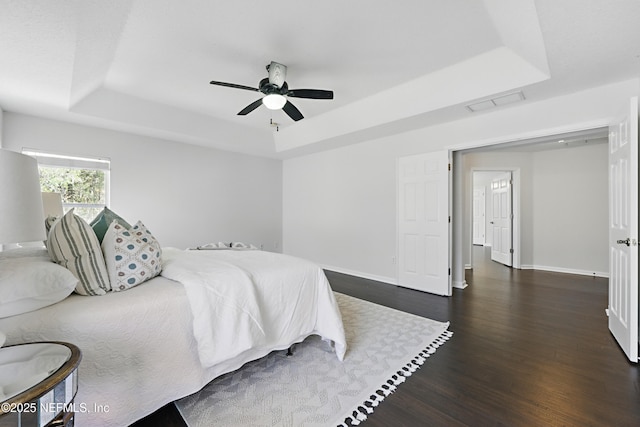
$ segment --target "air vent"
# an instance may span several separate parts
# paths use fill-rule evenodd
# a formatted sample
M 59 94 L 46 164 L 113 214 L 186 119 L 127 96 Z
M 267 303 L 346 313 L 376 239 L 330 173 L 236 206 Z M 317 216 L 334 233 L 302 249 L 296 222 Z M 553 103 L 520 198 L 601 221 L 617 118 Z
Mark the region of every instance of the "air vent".
M 496 107 L 522 101 L 525 99 L 524 94 L 520 91 L 500 96 L 490 99 L 481 101 L 476 103 L 466 105 L 466 108 L 471 112 L 475 112 L 482 111 Z

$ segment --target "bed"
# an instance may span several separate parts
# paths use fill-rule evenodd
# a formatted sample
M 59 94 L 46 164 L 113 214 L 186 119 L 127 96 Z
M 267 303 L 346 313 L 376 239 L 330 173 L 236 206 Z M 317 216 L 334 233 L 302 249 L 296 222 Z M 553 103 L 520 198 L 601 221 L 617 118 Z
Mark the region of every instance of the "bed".
M 162 248 L 162 274 L 123 292 L 111 292 L 95 297 L 72 294 L 58 302 L 35 310 L 0 318 L 0 330 L 6 334 L 6 344 L 53 340 L 73 343 L 82 350 L 82 361 L 79 368 L 79 389 L 76 398 L 76 423 L 80 426 L 99 426 L 128 425 L 170 402 L 198 391 L 215 377 L 237 369 L 245 363 L 262 357 L 274 350 L 285 350 L 310 335 L 320 335 L 327 343 L 327 351 L 335 352 L 340 361 L 345 356 L 346 344 L 340 312 L 328 282 L 322 270 L 312 263 L 294 257 L 257 250 L 182 250 L 174 248 Z

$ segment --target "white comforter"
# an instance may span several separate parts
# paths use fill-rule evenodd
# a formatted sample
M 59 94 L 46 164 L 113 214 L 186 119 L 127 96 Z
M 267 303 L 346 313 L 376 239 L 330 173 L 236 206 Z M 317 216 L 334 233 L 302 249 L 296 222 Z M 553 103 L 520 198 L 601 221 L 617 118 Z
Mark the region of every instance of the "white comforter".
M 222 336 L 229 342 L 229 333 L 237 322 L 253 332 L 263 330 L 265 334 L 255 337 L 257 345 L 233 357 L 237 350 L 222 344 L 219 352 L 193 335 L 194 317 L 188 295 L 196 292 L 194 284 L 182 284 L 164 277 L 157 277 L 125 292 L 117 292 L 98 297 L 72 295 L 59 303 L 31 312 L 0 319 L 0 328 L 7 336 L 6 345 L 45 340 L 68 341 L 81 348 L 83 357 L 79 369 L 79 387 L 75 402 L 80 410 L 76 415 L 76 425 L 93 427 L 126 426 L 170 402 L 196 392 L 214 378 L 237 369 L 247 362 L 264 356 L 274 349 L 284 349 L 308 335 L 317 334 L 334 341 L 337 355 L 342 358 L 346 349 L 340 314 L 323 272 L 309 263 L 281 255 L 259 251 L 249 252 L 224 251 L 217 255 L 191 251 L 197 270 L 202 272 L 205 259 L 223 257 L 217 261 L 209 260 L 219 266 L 238 257 L 238 269 L 243 270 L 256 286 L 266 286 L 237 310 L 261 307 L 276 302 L 287 307 L 282 315 L 267 309 L 254 317 L 262 319 L 260 327 L 251 320 L 222 320 L 213 313 L 211 330 L 226 329 Z M 189 273 L 179 273 L 179 264 L 192 264 L 172 249 L 163 249 L 167 261 L 168 273 L 183 274 L 188 282 Z M 213 350 L 211 360 L 223 360 L 207 368 L 201 365 L 200 349 Z M 224 298 L 236 302 L 245 298 L 244 291 L 239 296 Z M 256 272 L 246 272 L 247 263 L 252 264 Z M 311 277 L 301 278 L 302 270 L 310 272 Z M 276 331 L 280 328 L 282 339 L 275 339 Z M 233 283 L 226 283 L 221 286 L 234 287 Z M 204 330 L 200 322 L 198 335 Z M 281 279 L 274 279 L 275 270 Z M 314 301 L 315 305 L 311 307 L 305 305 Z M 223 353 L 230 357 L 224 361 Z
M 182 283 L 185 288 L 193 316 L 193 330 L 198 346 L 199 357 L 203 367 L 209 367 L 238 356 L 251 349 L 281 349 L 300 341 L 311 334 L 316 334 L 334 343 L 337 356 L 342 361 L 346 350 L 346 343 L 340 313 L 332 291 L 322 270 L 312 263 L 295 257 L 260 251 L 213 250 L 187 251 L 166 247 L 163 251 L 163 276 Z

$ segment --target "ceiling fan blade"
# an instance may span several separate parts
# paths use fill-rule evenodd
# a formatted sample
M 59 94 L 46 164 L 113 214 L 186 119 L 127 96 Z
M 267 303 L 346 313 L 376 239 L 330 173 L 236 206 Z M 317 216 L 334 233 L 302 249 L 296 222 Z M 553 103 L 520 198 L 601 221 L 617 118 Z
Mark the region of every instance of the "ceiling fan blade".
M 259 99 L 250 104 L 238 113 L 237 115 L 246 115 L 251 112 L 257 108 L 261 105 L 262 105 L 262 98 Z
M 247 86 L 230 83 L 215 81 L 211 81 L 210 84 L 215 85 L 217 85 L 227 87 L 240 89 L 254 91 L 259 91 L 259 89 Z
M 293 89 L 287 91 L 287 96 L 292 97 L 314 99 L 333 99 L 333 91 L 328 90 L 310 89 Z
M 283 108 L 284 112 L 292 119 L 295 121 L 298 121 L 304 118 L 302 114 L 291 102 L 287 101 Z

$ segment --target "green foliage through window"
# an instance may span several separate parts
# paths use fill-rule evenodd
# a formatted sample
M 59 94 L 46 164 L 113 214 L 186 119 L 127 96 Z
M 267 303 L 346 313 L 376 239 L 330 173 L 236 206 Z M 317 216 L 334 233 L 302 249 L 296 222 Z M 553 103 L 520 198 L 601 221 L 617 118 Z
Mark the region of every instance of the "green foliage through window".
M 64 204 L 105 204 L 105 171 L 97 170 L 39 166 L 42 191 L 61 193 Z
M 91 221 L 102 209 L 106 204 L 106 172 L 103 170 L 85 169 L 61 167 L 55 167 L 40 165 L 39 168 L 41 188 L 43 192 L 53 192 L 61 194 L 65 214 L 70 208 L 75 208 L 74 213 L 78 215 L 87 221 Z

